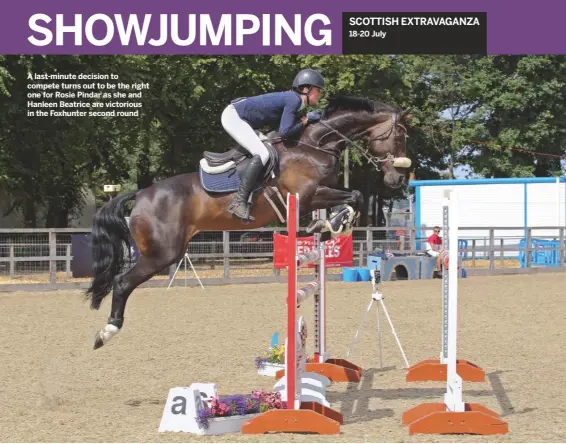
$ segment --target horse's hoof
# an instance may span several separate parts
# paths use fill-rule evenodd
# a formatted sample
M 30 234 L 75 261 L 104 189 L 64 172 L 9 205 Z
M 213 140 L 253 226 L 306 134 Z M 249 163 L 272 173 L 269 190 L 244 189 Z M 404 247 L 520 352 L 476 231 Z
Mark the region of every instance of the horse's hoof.
M 98 349 L 104 345 L 104 343 L 101 337 L 100 333 L 97 333 L 95 337 L 94 345 L 93 349 L 95 350 Z

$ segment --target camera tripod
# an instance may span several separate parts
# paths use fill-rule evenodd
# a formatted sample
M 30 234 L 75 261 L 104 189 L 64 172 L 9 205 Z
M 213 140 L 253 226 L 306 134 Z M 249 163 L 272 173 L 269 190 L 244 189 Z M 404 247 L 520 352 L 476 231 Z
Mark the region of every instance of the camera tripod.
M 361 323 L 348 348 L 346 355 L 347 360 L 353 346 L 357 339 L 368 314 L 369 314 L 375 301 L 379 302 L 385 314 L 391 328 L 393 335 L 401 353 L 407 369 L 410 367 L 398 337 L 384 302 L 384 297 L 377 287 L 381 282 L 380 271 L 376 269 L 374 270 L 370 270 L 372 281 L 373 292 L 372 293 L 371 300 L 363 316 Z M 380 317 L 379 310 L 379 305 L 376 305 L 377 317 L 377 324 L 379 347 L 380 368 L 383 368 L 382 349 L 382 338 Z
M 204 290 L 204 287 L 196 271 L 188 254 L 188 251 L 186 251 L 184 257 L 180 260 L 176 269 L 171 279 L 167 288 L 168 289 L 170 288 L 172 284 L 175 279 L 180 267 L 184 262 L 185 278 L 185 288 L 187 285 L 187 261 L 192 269 L 192 270 L 202 289 Z

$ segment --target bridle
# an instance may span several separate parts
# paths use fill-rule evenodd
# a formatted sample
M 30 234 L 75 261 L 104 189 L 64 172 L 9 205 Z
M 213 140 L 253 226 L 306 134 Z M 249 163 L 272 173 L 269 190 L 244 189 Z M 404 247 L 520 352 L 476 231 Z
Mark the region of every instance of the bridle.
M 341 155 L 335 150 L 324 148 L 320 146 L 321 141 L 330 134 L 335 133 L 341 138 L 335 144 L 343 142 L 348 144 L 364 157 L 377 171 L 381 171 L 382 164 L 389 162 L 394 166 L 406 167 L 410 167 L 410 159 L 403 156 L 397 156 L 405 153 L 398 153 L 397 138 L 397 127 L 401 127 L 405 132 L 405 138 L 408 138 L 406 127 L 397 121 L 397 113 L 392 113 L 391 124 L 388 129 L 374 137 L 369 139 L 369 143 L 375 140 L 385 140 L 393 135 L 395 141 L 394 143 L 395 149 L 394 154 L 389 153 L 383 158 L 374 156 L 369 153 L 369 146 L 366 150 L 352 139 L 359 138 L 366 133 L 370 131 L 380 123 L 374 125 L 360 132 L 349 138 L 335 129 L 330 125 L 322 120 L 318 122 L 329 129 L 330 131 L 321 136 L 316 146 L 309 145 L 318 150 L 332 155 L 338 159 Z

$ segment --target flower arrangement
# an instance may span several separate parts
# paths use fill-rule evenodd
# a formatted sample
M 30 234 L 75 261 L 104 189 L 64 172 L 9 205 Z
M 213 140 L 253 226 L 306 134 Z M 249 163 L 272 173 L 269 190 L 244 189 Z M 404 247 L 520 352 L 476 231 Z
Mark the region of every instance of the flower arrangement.
M 265 352 L 263 356 L 256 357 L 254 360 L 254 363 L 257 370 L 265 370 L 267 364 L 285 365 L 285 345 L 278 345 L 269 348 L 269 350 Z M 311 358 L 307 357 L 306 362 L 311 362 Z
M 266 363 L 275 364 L 285 364 L 285 349 L 284 345 L 276 345 L 269 348 L 268 352 L 265 352 L 263 356 L 256 357 L 254 361 L 255 365 L 258 370 L 261 370 L 265 368 Z
M 268 392 L 256 391 L 249 395 L 231 395 L 223 397 L 217 396 L 212 398 L 208 406 L 198 412 L 197 421 L 199 428 L 207 429 L 209 425 L 209 420 L 213 418 L 260 413 L 273 409 L 283 409 L 287 407 L 286 402 L 281 400 L 281 393 L 277 392 Z

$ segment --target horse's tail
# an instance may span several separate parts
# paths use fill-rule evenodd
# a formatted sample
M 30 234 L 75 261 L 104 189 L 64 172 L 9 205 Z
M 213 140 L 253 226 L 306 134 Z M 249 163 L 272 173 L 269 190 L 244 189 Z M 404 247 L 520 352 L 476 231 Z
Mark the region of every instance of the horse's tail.
M 122 271 L 124 264 L 124 242 L 129 250 L 131 237 L 129 228 L 123 214 L 124 203 L 135 198 L 137 192 L 131 192 L 112 199 L 103 206 L 93 218 L 92 239 L 93 279 L 91 285 L 86 291 L 86 298 L 91 300 L 91 309 L 99 309 L 103 299 L 112 289 L 114 277 Z

